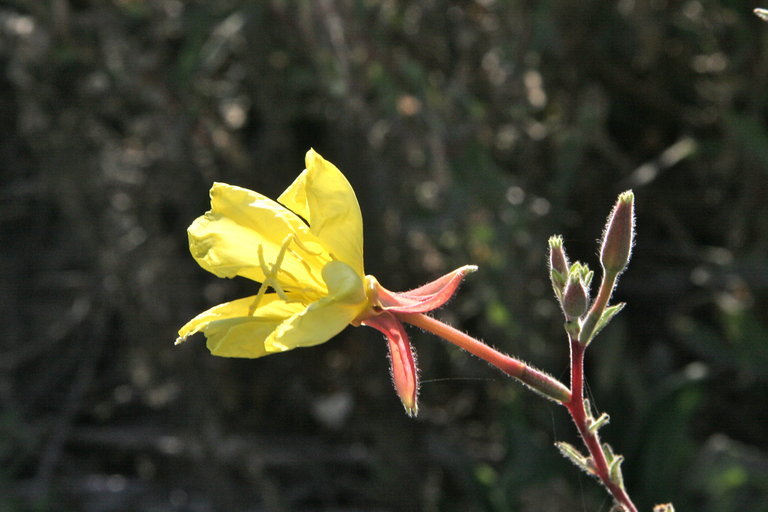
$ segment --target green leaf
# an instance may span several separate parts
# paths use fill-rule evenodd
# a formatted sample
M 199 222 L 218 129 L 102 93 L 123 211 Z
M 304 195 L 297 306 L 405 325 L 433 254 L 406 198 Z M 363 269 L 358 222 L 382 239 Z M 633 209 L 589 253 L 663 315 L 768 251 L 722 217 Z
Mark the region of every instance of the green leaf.
M 593 331 L 590 335 L 587 341 L 588 345 L 594 338 L 613 318 L 617 314 L 623 309 L 626 304 L 624 303 L 620 303 L 615 305 L 608 307 L 604 310 Z
M 624 488 L 623 477 L 621 469 L 621 465 L 624 459 L 623 455 L 615 455 L 609 466 L 609 475 L 612 482 L 621 488 Z
M 609 423 L 610 419 L 609 415 L 607 413 L 603 412 L 597 419 L 590 421 L 588 428 L 589 431 L 593 433 L 605 425 Z
M 594 475 L 594 469 L 590 458 L 586 457 L 579 452 L 579 450 L 572 445 L 566 442 L 556 442 L 555 445 L 564 457 L 570 460 L 575 465 L 590 475 Z

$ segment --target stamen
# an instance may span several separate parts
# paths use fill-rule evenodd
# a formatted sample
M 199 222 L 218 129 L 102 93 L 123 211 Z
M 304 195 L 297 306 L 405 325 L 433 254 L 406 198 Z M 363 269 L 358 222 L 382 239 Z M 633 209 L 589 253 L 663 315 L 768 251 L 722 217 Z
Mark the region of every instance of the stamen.
M 302 242 L 300 238 L 294 235 L 290 235 L 292 236 L 294 241 L 299 248 L 303 250 L 307 253 L 311 255 L 318 256 L 322 255 L 322 250 L 316 251 L 312 251 Z
M 268 287 L 268 282 L 267 271 L 265 271 L 265 278 L 260 286 L 255 299 L 249 308 L 249 316 L 253 316 L 265 293 Z M 267 266 L 263 254 L 263 249 L 262 245 L 259 245 L 257 251 L 258 256 L 260 265 L 263 271 Z
M 260 266 L 265 275 L 264 280 L 261 285 L 252 305 L 249 308 L 249 315 L 253 315 L 264 296 L 268 287 L 273 288 L 280 298 L 287 302 L 287 297 L 276 277 L 284 258 L 286 250 L 294 235 L 289 235 L 284 239 L 274 264 L 270 266 L 266 263 L 263 252 L 263 245 L 259 245 L 257 251 Z
M 298 282 L 298 281 L 294 275 L 288 271 L 284 269 L 279 269 L 279 271 L 280 271 L 293 281 Z
M 308 274 L 316 283 L 322 287 L 326 285 L 321 281 L 315 274 L 312 269 L 311 265 L 303 258 L 293 251 L 290 252 L 295 255 L 297 260 L 303 265 Z M 293 277 L 288 271 L 282 270 L 283 272 L 291 277 Z
M 311 256 L 323 256 L 323 251 L 312 251 L 294 234 L 289 234 L 284 239 L 274 263 L 270 266 L 266 261 L 264 255 L 263 245 L 259 245 L 257 251 L 260 266 L 264 274 L 264 278 L 253 302 L 249 308 L 249 315 L 253 315 L 258 307 L 268 288 L 272 288 L 279 297 L 281 299 L 286 302 L 298 302 L 295 300 L 290 299 L 281 285 L 277 277 L 280 271 L 293 282 L 298 283 L 299 281 L 292 273 L 282 268 L 281 267 L 287 251 L 299 262 L 303 265 L 309 276 L 320 286 L 324 287 L 325 283 L 318 278 L 313 271 L 313 267 L 300 255 L 294 250 L 289 248 L 291 241 L 295 242 L 297 246 Z M 313 290 L 307 289 L 302 289 L 300 294 L 304 295 Z
M 310 277 L 321 287 L 325 287 L 325 283 L 319 278 L 313 270 L 313 267 L 305 260 L 307 259 L 292 249 L 288 249 L 291 254 L 295 256 L 296 260 L 302 264 Z M 305 245 L 297 235 L 291 234 L 292 240 L 296 243 L 297 247 L 311 256 L 319 257 L 323 265 L 331 260 L 325 261 L 322 250 L 314 251 Z M 281 269 L 281 271 L 293 278 L 297 282 L 298 282 L 288 271 Z

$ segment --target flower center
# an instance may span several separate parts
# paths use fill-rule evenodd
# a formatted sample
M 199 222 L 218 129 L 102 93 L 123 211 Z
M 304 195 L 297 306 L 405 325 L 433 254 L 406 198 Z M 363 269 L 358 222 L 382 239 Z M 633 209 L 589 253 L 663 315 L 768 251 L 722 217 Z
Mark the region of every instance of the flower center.
M 287 252 L 290 252 L 293 257 L 304 266 L 308 274 L 320 287 L 325 288 L 325 283 L 315 275 L 314 268 L 295 250 L 288 247 L 293 241 L 297 247 L 310 256 L 319 257 L 323 262 L 323 266 L 326 262 L 322 251 L 312 250 L 305 245 L 296 234 L 289 234 L 283 241 L 275 261 L 271 265 L 267 263 L 264 256 L 263 245 L 259 245 L 257 252 L 260 267 L 265 275 L 253 302 L 249 308 L 249 315 L 253 316 L 268 289 L 272 288 L 281 300 L 288 302 L 306 302 L 313 290 L 309 288 L 298 290 L 294 294 L 286 293 L 280 280 L 279 273 L 281 272 L 294 282 L 299 282 L 289 271 L 281 267 Z M 299 298 L 290 298 L 294 296 Z

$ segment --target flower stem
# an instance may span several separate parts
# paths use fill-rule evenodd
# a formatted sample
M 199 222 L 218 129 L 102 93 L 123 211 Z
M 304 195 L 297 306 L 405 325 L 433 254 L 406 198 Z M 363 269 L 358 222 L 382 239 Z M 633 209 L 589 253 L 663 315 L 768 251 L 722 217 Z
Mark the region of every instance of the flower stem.
M 399 314 L 401 320 L 430 332 L 454 344 L 491 364 L 506 374 L 519 380 L 535 391 L 559 403 L 565 404 L 572 401 L 571 392 L 559 381 L 553 377 L 530 366 L 519 360 L 504 354 L 484 343 L 432 317 L 422 314 Z
M 591 413 L 586 410 L 584 395 L 584 375 L 583 371 L 584 353 L 587 345 L 576 339 L 570 339 L 571 355 L 571 386 L 572 394 L 571 401 L 565 404 L 589 452 L 593 466 L 594 474 L 608 490 L 616 502 L 628 512 L 637 512 L 637 508 L 631 500 L 623 486 L 611 479 L 609 466 L 603 446 L 599 438 L 597 430 L 590 428 L 591 418 Z
M 603 276 L 598 294 L 593 303 L 582 325 L 579 338 L 585 345 L 589 343 L 596 326 L 607 306 L 612 294 L 618 276 L 618 272 L 605 272 Z
M 594 474 L 607 489 L 617 503 L 627 512 L 637 512 L 637 509 L 621 484 L 612 480 L 608 461 L 596 428 L 590 428 L 593 421 L 590 412 L 586 409 L 584 397 L 584 355 L 587 345 L 577 338 L 569 338 L 571 353 L 571 386 L 570 390 L 555 378 L 530 366 L 523 362 L 500 352 L 481 341 L 466 334 L 434 318 L 424 314 L 398 314 L 401 320 L 432 333 L 479 357 L 508 375 L 519 380 L 535 391 L 564 405 L 569 412 L 589 452 L 593 467 Z M 603 280 L 600 292 L 590 313 L 599 316 L 607 305 L 616 276 Z
M 589 342 L 595 333 L 595 329 L 609 302 L 618 276 L 618 272 L 605 269 L 599 291 L 580 329 L 574 336 L 569 335 L 571 366 L 571 401 L 565 404 L 589 453 L 594 474 L 606 488 L 620 506 L 627 512 L 637 512 L 637 509 L 631 500 L 621 482 L 611 478 L 611 473 L 604 446 L 601 442 L 598 433 L 598 428 L 592 428 L 593 421 L 591 411 L 588 411 L 584 396 L 584 355 Z

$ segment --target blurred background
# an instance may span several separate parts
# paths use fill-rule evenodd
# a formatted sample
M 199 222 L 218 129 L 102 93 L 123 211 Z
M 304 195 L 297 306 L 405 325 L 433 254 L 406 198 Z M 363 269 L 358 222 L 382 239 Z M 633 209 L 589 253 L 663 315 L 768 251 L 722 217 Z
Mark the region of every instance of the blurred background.
M 423 381 L 418 419 L 406 417 L 389 380 L 385 341 L 372 329 L 349 328 L 327 344 L 254 361 L 210 357 L 200 336 L 174 348 L 177 327 L 209 306 L 254 293 L 257 285 L 244 279 L 221 280 L 199 268 L 188 253 L 185 228 L 208 208 L 208 190 L 214 180 L 245 186 L 275 198 L 304 167 L 303 155 L 310 146 L 339 166 L 358 192 L 366 228 L 366 270 L 393 291 L 412 288 L 465 263 L 481 266 L 439 317 L 567 381 L 568 356 L 562 323 L 546 274 L 547 237 L 561 232 L 570 257 L 597 267 L 597 241 L 616 194 L 633 187 L 637 197 L 638 235 L 634 258 L 615 295 L 629 305 L 588 351 L 587 378 L 595 407 L 612 417 L 602 436 L 625 456 L 625 481 L 641 511 L 671 500 L 680 511 L 768 511 L 768 25 L 750 12 L 758 3 L 735 0 L 502 1 L 230 0 L 5 0 L 0 7 L 0 310 L 0 511 L 609 511 L 612 504 L 598 484 L 557 454 L 554 441 L 579 442 L 566 412 L 448 344 L 412 328 Z

